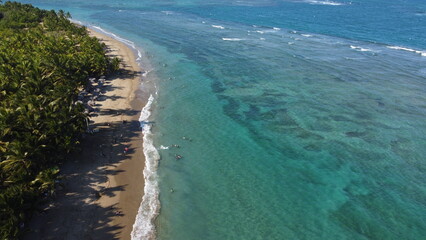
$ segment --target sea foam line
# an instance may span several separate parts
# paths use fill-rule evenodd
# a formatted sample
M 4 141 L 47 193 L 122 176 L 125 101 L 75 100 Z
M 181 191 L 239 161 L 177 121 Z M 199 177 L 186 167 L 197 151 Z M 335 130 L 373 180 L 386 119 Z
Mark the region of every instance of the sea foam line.
M 214 28 L 223 29 L 221 30 L 225 29 L 225 27 L 218 25 L 210 25 Z
M 422 51 L 408 48 L 404 47 L 396 46 L 387 46 L 387 48 L 397 50 L 402 50 L 410 52 L 413 52 L 419 54 L 424 57 L 426 57 L 426 51 Z
M 366 51 L 370 52 L 373 52 L 373 50 L 366 48 L 364 48 L 357 46 L 350 45 L 350 48 L 355 50 L 363 52 L 368 52 Z
M 138 61 L 142 59 L 142 54 L 138 49 L 137 52 L 138 58 L 136 60 Z
M 247 31 L 250 32 L 255 32 L 260 34 L 271 33 L 275 33 L 281 30 L 282 29 L 278 28 L 275 27 L 271 29 L 267 29 L 252 31 Z
M 227 41 L 241 41 L 244 39 L 236 38 L 222 38 L 222 40 Z
M 344 5 L 343 3 L 330 1 L 324 1 L 312 0 L 308 0 L 307 2 L 314 5 L 323 5 L 338 6 Z
M 151 131 L 151 125 L 147 123 L 151 113 L 151 108 L 154 98 L 151 94 L 147 103 L 143 108 L 139 120 L 142 128 L 143 138 L 143 149 L 145 157 L 145 167 L 143 171 L 145 183 L 144 184 L 144 193 L 141 204 L 138 211 L 131 235 L 131 240 L 151 239 L 155 239 L 155 234 L 156 232 L 154 222 L 159 212 L 160 207 L 159 194 L 157 170 L 160 156 L 153 144 L 153 135 Z

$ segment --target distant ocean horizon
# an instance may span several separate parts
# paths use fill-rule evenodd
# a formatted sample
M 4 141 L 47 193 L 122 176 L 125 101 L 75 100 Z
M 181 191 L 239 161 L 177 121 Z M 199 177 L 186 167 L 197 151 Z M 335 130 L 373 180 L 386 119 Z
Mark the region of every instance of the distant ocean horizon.
M 147 172 L 144 199 L 135 222 L 132 239 L 308 239 L 424 239 L 426 231 L 426 2 L 422 0 L 356 0 L 352 1 L 290 0 L 220 0 L 207 1 L 186 0 L 134 1 L 29 0 L 24 2 L 42 8 L 69 11 L 74 20 L 114 37 L 133 48 L 144 71 L 141 81 L 141 90 L 148 103 L 141 112 L 140 123 L 151 121 L 155 124 L 143 125 Z

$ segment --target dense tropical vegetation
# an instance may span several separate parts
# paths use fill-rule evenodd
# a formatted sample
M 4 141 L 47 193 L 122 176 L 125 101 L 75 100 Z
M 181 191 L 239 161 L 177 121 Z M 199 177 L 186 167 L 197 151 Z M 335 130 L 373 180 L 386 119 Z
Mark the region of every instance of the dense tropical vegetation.
M 55 176 L 58 172 L 57 164 L 65 159 L 66 155 L 76 147 L 79 138 L 86 128 L 87 115 L 81 102 L 77 101 L 78 94 L 87 83 L 88 78 L 107 74 L 118 69 L 118 60 L 107 58 L 105 46 L 96 39 L 89 36 L 85 28 L 73 24 L 68 20 L 70 16 L 62 11 L 57 12 L 42 10 L 27 4 L 0 1 L 0 239 L 13 239 L 18 238 L 29 215 L 34 208 L 54 192 Z

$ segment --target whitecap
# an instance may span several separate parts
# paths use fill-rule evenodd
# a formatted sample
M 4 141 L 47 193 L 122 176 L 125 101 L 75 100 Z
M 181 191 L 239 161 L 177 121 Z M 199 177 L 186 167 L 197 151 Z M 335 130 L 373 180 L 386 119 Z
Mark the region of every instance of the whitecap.
M 151 113 L 151 106 L 154 100 L 154 98 L 151 94 L 150 96 L 147 103 L 143 108 L 141 111 L 140 117 L 139 118 L 139 122 L 144 123 L 142 122 L 147 122 L 149 117 L 150 117 Z M 144 125 L 142 131 L 145 132 L 145 130 L 150 130 L 148 129 L 144 129 L 145 126 L 149 126 L 145 124 Z
M 356 51 L 366 52 L 366 51 L 370 52 L 374 52 L 374 51 L 370 49 L 364 48 L 357 46 L 350 45 L 350 48 L 353 49 L 358 50 Z
M 260 38 L 260 40 L 264 41 L 266 39 L 264 38 Z
M 175 12 L 169 11 L 160 11 L 163 13 L 167 15 L 171 15 Z
M 308 37 L 312 37 L 312 35 L 308 34 L 301 34 L 301 36 Z
M 251 32 L 256 32 L 261 34 L 270 33 L 275 33 L 281 29 L 275 28 L 271 28 L 273 29 L 266 29 L 253 31 Z
M 387 46 L 387 48 L 397 50 L 401 50 L 415 53 L 419 54 L 424 57 L 426 56 L 426 51 L 412 49 L 404 47 L 396 46 Z
M 222 40 L 227 41 L 241 41 L 244 39 L 236 38 L 222 38 Z
M 148 71 L 144 71 L 142 74 L 142 77 L 147 77 L 147 75 L 153 70 L 146 70 Z
M 273 27 L 273 29 L 277 31 L 281 30 L 281 29 L 277 27 Z
M 225 29 L 225 27 L 218 25 L 210 25 L 214 28 L 223 29 Z
M 169 146 L 165 146 L 161 145 L 160 148 L 161 150 L 165 150 L 169 149 Z
M 144 193 L 131 234 L 131 240 L 150 239 L 155 239 L 155 229 L 154 220 L 158 214 L 160 209 L 158 181 L 157 171 L 158 163 L 160 156 L 153 144 L 153 135 L 151 131 L 151 125 L 147 124 L 143 124 L 142 132 L 143 134 L 143 150 L 145 157 L 145 166 L 143 173 L 145 182 L 144 185 Z M 141 122 L 147 122 L 151 114 L 151 108 L 154 98 L 151 94 L 147 103 L 142 110 L 139 120 Z
M 138 61 L 142 59 L 142 54 L 138 49 L 137 52 L 138 58 L 136 60 Z
M 314 5 L 324 5 L 337 6 L 344 5 L 343 3 L 331 1 L 325 1 L 311 0 L 307 0 L 309 1 L 305 1 L 307 2 Z

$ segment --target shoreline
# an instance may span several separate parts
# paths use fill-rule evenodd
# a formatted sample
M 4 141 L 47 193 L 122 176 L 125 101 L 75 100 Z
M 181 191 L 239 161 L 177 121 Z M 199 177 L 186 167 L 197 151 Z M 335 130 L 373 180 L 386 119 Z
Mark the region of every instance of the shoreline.
M 23 239 L 129 239 L 144 192 L 144 180 L 143 171 L 145 164 L 145 159 L 142 146 L 143 143 L 139 120 L 140 111 L 145 104 L 138 96 L 141 79 L 141 68 L 137 63 L 137 57 L 133 50 L 120 41 L 91 29 L 87 28 L 89 34 L 107 45 L 109 55 L 118 57 L 122 60 L 119 72 L 107 77 L 105 85 L 102 89 L 102 95 L 96 102 L 95 106 L 96 111 L 90 116 L 90 125 L 95 131 L 81 140 L 80 151 L 72 154 L 66 162 L 60 166 L 61 172 L 56 197 L 43 206 L 39 213 L 35 213 L 29 225 L 30 229 L 25 235 Z M 123 151 L 128 148 L 127 152 Z
M 117 82 L 110 83 L 114 87 L 121 86 L 120 80 L 127 81 L 123 85 L 128 88 L 127 94 L 124 89 L 123 93 L 127 95 L 127 99 L 123 99 L 128 103 L 126 107 L 132 111 L 136 111 L 137 114 L 129 114 L 121 119 L 135 125 L 132 128 L 133 131 L 137 131 L 137 136 L 131 139 L 130 145 L 128 144 L 130 158 L 129 161 L 124 161 L 117 166 L 116 170 L 128 174 L 113 174 L 107 176 L 116 182 L 116 186 L 128 185 L 125 191 L 118 191 L 117 199 L 100 198 L 100 204 L 107 206 L 118 203 L 118 208 L 122 210 L 124 216 L 117 216 L 112 219 L 112 225 L 124 225 L 124 229 L 120 232 L 119 239 L 130 239 L 130 234 L 133 228 L 137 213 L 142 200 L 144 185 L 144 180 L 143 171 L 145 164 L 145 159 L 142 146 L 143 146 L 142 133 L 139 127 L 140 126 L 139 119 L 140 111 L 145 104 L 137 96 L 141 82 L 141 68 L 137 62 L 137 57 L 135 52 L 125 44 L 105 34 L 96 31 L 92 29 L 87 28 L 91 36 L 94 36 L 107 45 L 111 52 L 109 54 L 118 56 L 123 61 L 121 64 L 125 71 L 124 75 L 128 75 L 122 79 L 118 77 Z M 123 96 L 116 91 L 113 93 L 121 96 Z M 134 153 L 131 152 L 134 147 Z

